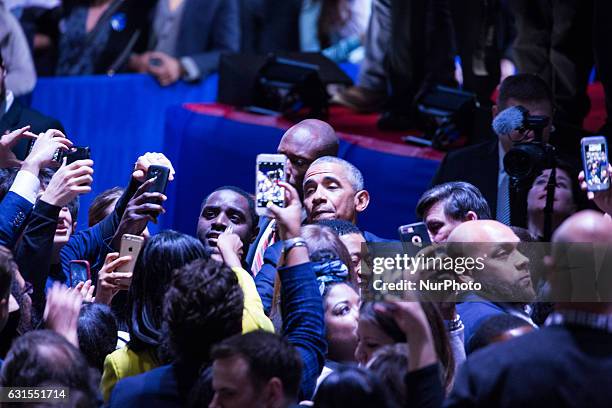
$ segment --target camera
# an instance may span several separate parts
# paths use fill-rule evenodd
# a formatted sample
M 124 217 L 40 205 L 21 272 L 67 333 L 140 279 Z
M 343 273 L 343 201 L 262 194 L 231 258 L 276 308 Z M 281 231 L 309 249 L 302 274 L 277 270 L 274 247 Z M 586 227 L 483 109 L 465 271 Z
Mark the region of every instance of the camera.
M 535 135 L 533 141 L 523 142 L 522 141 L 514 142 L 513 146 L 504 157 L 503 161 L 506 173 L 512 178 L 520 180 L 529 180 L 535 178 L 544 169 L 553 167 L 555 162 L 555 151 L 554 147 L 544 142 L 542 138 L 543 131 L 549 124 L 550 118 L 546 116 L 530 115 L 529 111 L 520 105 L 515 107 L 522 115 L 522 119 L 520 125 L 515 129 L 522 133 L 533 131 Z

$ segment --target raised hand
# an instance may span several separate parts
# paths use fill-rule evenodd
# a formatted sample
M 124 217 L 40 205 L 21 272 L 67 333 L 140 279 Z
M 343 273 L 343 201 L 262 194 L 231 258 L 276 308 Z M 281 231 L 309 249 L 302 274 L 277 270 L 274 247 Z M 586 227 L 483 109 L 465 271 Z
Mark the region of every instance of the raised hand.
M 29 170 L 34 170 L 37 175 L 40 168 L 47 167 L 58 166 L 59 164 L 53 160 L 55 155 L 58 150 L 67 150 L 73 146 L 72 142 L 60 131 L 55 129 L 48 129 L 45 133 L 41 133 L 36 139 L 31 151 L 24 161 L 23 160 L 22 168 L 27 168 Z
M 276 220 L 277 230 L 281 239 L 285 240 L 301 236 L 300 235 L 302 214 L 302 205 L 296 189 L 288 183 L 284 182 L 279 182 L 279 185 L 284 188 L 285 194 L 286 206 L 283 208 L 277 206 L 271 203 L 268 206 L 268 213 L 270 217 Z
M 18 160 L 12 150 L 22 139 L 35 139 L 37 136 L 29 131 L 30 126 L 26 126 L 21 128 L 0 137 L 0 168 L 18 167 L 22 165 L 22 161 Z
M 587 196 L 589 200 L 593 200 L 598 207 L 607 214 L 612 215 L 612 187 L 607 190 L 598 192 L 587 192 Z M 578 177 L 582 191 L 587 191 L 587 185 L 585 177 L 584 171 L 581 171 Z M 608 175 L 612 175 L 612 164 L 608 164 L 608 170 L 607 168 Z
M 233 233 L 233 226 L 229 225 L 219 236 L 217 240 L 217 246 L 219 250 L 221 259 L 217 260 L 224 262 L 229 267 L 241 267 L 241 261 L 244 251 L 242 242 L 239 236 Z M 213 255 L 214 258 L 217 255 Z
M 83 298 L 80 292 L 68 288 L 56 282 L 48 293 L 43 317 L 46 327 L 62 335 L 70 342 L 78 348 L 78 340 L 77 331 L 78 319 Z
M 125 290 L 129 289 L 129 283 L 132 277 L 132 272 L 115 272 L 117 268 L 127 264 L 132 260 L 131 256 L 119 257 L 119 253 L 109 253 L 106 257 L 104 265 L 98 274 L 98 288 L 94 302 L 110 305 L 113 298 L 120 290 Z
M 155 153 L 147 152 L 147 153 L 139 157 L 135 164 L 132 176 L 135 179 L 140 182 L 144 182 L 146 180 L 146 176 L 148 169 L 151 165 L 157 165 L 166 167 L 170 169 L 170 174 L 168 180 L 170 181 L 174 180 L 175 171 L 170 161 L 164 154 L 160 153 Z
M 79 195 L 91 192 L 91 184 L 93 181 L 93 161 L 89 159 L 86 160 L 79 160 L 69 165 L 63 164 L 56 172 L 51 179 L 47 187 L 41 196 L 41 200 L 49 204 L 61 207 L 64 207 Z

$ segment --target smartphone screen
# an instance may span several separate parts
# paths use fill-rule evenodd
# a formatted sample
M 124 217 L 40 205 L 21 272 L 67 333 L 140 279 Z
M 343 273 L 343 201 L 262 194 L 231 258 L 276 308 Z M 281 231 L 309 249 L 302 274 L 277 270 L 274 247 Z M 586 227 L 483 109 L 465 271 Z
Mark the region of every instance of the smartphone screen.
M 70 286 L 74 288 L 80 283 L 87 281 L 90 277 L 89 266 L 86 261 L 76 262 L 70 262 Z
M 583 155 L 585 178 L 588 191 L 598 191 L 607 190 L 610 186 L 610 175 L 608 171 L 608 162 L 607 143 L 603 137 L 583 138 Z
M 283 158 L 282 161 L 269 161 L 263 160 L 257 162 L 256 191 L 257 208 L 266 208 L 268 201 L 280 207 L 284 207 L 284 189 L 277 182 L 285 180 L 285 161 Z

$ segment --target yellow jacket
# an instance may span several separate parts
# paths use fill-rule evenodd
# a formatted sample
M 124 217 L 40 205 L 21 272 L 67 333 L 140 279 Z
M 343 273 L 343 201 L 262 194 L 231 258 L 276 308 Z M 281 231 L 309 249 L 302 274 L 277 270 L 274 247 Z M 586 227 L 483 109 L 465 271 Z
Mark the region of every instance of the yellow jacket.
M 147 350 L 138 353 L 130 350 L 128 346 L 124 347 L 115 351 L 107 356 L 104 363 L 102 379 L 101 380 L 101 389 L 105 403 L 108 402 L 112 390 L 117 382 L 122 379 L 127 377 L 141 374 L 159 366 L 160 364 L 153 350 Z M 257 330 L 264 330 L 270 332 L 274 332 L 273 324 L 265 314 L 261 300 L 256 288 L 253 278 L 243 268 L 237 267 L 231 268 L 236 274 L 239 284 L 243 291 L 244 297 L 244 306 L 242 324 L 243 329 L 242 332 L 246 333 Z

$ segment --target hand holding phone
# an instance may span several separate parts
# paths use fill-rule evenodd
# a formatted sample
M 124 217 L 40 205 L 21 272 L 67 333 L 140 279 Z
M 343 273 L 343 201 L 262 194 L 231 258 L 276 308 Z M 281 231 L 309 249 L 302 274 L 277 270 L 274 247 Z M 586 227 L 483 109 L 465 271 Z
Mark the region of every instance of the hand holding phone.
M 78 284 L 83 282 L 83 283 L 91 279 L 90 266 L 89 262 L 86 260 L 74 260 L 69 262 L 70 278 L 70 287 L 73 288 L 77 287 Z
M 592 137 L 586 137 L 581 140 L 581 149 L 583 162 L 584 178 L 584 182 L 586 182 L 587 191 L 592 192 L 598 192 L 610 189 L 610 178 L 608 152 L 607 142 L 605 136 L 594 136 Z
M 409 252 L 414 252 L 415 254 L 422 249 L 432 244 L 432 243 L 426 224 L 422 222 L 399 226 L 398 232 L 405 249 Z
M 152 165 L 148 168 L 146 180 L 155 179 L 152 183 L 149 188 L 149 192 L 157 192 L 163 194 L 165 194 L 166 189 L 170 174 L 170 169 L 167 167 L 159 165 Z
M 256 211 L 259 216 L 267 214 L 267 206 L 269 202 L 279 207 L 285 207 L 285 193 L 284 188 L 279 185 L 279 182 L 286 182 L 286 170 L 287 156 L 280 154 L 259 154 L 256 160 L 256 184 L 255 188 L 256 194 Z
M 133 273 L 134 268 L 136 261 L 144 243 L 144 237 L 128 234 L 123 234 L 121 242 L 121 246 L 119 256 L 122 257 L 129 256 L 131 257 L 131 261 L 117 268 L 117 272 L 126 272 Z

